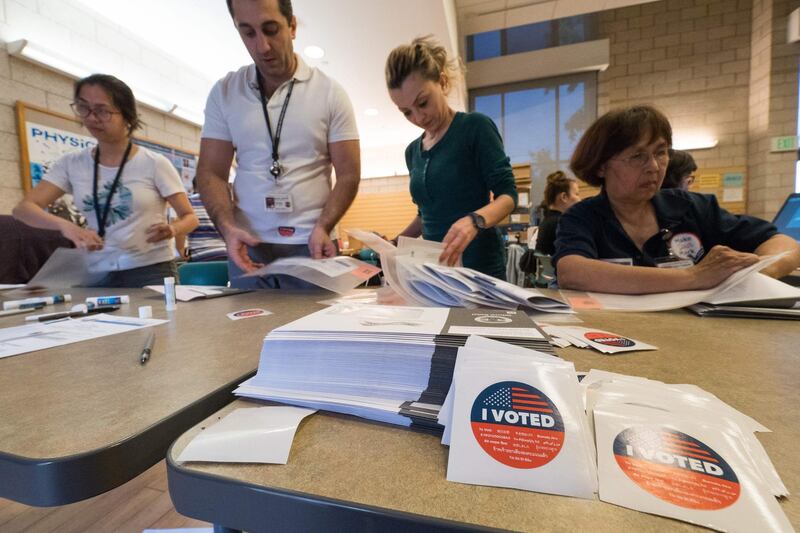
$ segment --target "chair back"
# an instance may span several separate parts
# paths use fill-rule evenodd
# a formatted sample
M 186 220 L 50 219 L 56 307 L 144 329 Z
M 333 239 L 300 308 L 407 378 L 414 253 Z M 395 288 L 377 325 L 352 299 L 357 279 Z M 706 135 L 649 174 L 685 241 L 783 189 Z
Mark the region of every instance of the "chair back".
M 228 276 L 227 261 L 208 261 L 206 262 L 191 262 L 180 265 L 178 269 L 178 273 L 180 284 L 189 285 L 227 286 L 229 280 Z

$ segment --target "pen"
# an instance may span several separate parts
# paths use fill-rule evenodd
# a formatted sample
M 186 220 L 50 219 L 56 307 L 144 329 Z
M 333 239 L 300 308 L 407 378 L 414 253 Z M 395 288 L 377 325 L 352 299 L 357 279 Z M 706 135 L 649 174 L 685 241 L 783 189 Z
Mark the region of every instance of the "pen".
M 3 302 L 3 309 L 5 310 L 22 309 L 35 306 L 39 304 L 46 305 L 50 305 L 60 303 L 70 302 L 72 298 L 70 294 L 66 294 L 62 295 L 58 294 L 53 296 L 29 298 L 23 300 L 7 301 Z
M 38 304 L 34 306 L 29 306 L 18 308 L 20 309 L 15 309 L 0 311 L 0 316 L 7 316 L 26 313 L 43 308 L 45 304 Z
M 149 359 L 151 354 L 155 339 L 155 332 L 150 332 L 144 347 L 141 353 L 140 358 L 140 364 L 145 364 Z
M 43 314 L 26 317 L 25 321 L 39 321 L 41 322 L 88 315 L 89 314 L 108 312 L 112 312 L 120 309 L 120 306 L 97 306 L 84 311 L 71 311 Z

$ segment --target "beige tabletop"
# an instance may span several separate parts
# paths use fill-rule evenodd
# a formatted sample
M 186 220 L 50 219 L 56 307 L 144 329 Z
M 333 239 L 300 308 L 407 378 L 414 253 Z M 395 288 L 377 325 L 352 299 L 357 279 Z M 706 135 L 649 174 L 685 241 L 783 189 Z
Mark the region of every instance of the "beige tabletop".
M 259 530 L 267 525 L 292 528 L 299 522 L 280 522 L 287 509 L 315 513 L 333 530 L 330 508 L 343 509 L 337 518 L 353 516 L 352 510 L 366 510 L 370 520 L 383 514 L 400 516 L 404 513 L 446 521 L 425 524 L 446 527 L 456 523 L 515 530 L 634 531 L 691 530 L 695 526 L 599 502 L 500 488 L 465 485 L 446 481 L 447 450 L 436 436 L 333 414 L 317 414 L 306 419 L 299 427 L 287 465 L 244 465 L 209 463 L 177 463 L 175 459 L 195 433 L 234 408 L 259 404 L 238 400 L 177 439 L 167 456 L 171 493 L 178 512 L 238 529 Z M 696 384 L 774 430 L 758 435 L 792 496 L 780 503 L 794 526 L 800 526 L 800 459 L 796 453 L 800 435 L 800 413 L 795 407 L 800 374 L 800 325 L 793 321 L 700 318 L 683 311 L 626 314 L 595 311 L 579 314 L 585 326 L 601 328 L 658 346 L 658 351 L 608 356 L 577 348 L 555 349 L 559 355 L 574 362 L 579 372 L 595 368 L 671 382 Z M 231 519 L 230 509 L 240 514 Z M 202 510 L 195 504 L 202 497 Z M 236 508 L 243 501 L 247 508 Z
M 91 295 L 128 294 L 132 301 L 114 314 L 136 317 L 139 305 L 153 306 L 153 317 L 170 321 L 154 327 L 0 359 L 0 473 L 0 495 L 38 505 L 53 505 L 88 497 L 77 488 L 73 498 L 68 487 L 44 487 L 61 482 L 56 474 L 36 489 L 56 491 L 39 501 L 15 497 L 19 484 L 35 483 L 33 470 L 50 468 L 51 463 L 82 457 L 84 471 L 90 468 L 93 455 L 109 462 L 109 449 L 131 444 L 131 440 L 150 432 L 147 437 L 129 447 L 125 465 L 104 464 L 106 470 L 124 469 L 136 461 L 153 464 L 160 458 L 149 440 L 162 440 L 169 431 L 178 434 L 232 399 L 229 391 L 257 368 L 263 338 L 271 329 L 323 307 L 315 301 L 330 297 L 328 292 L 294 293 L 283 291 L 259 291 L 211 299 L 179 302 L 176 311 L 166 312 L 161 295 L 145 289 L 68 289 L 76 303 Z M 263 308 L 273 315 L 232 321 L 225 314 L 248 308 Z M 150 331 L 157 334 L 152 356 L 147 364 L 140 364 L 139 356 Z M 0 317 L 0 329 L 25 324 L 24 315 Z M 3 466 L 30 466 L 30 472 L 18 469 L 9 474 Z M 50 306 L 38 312 L 57 311 L 69 306 Z M 162 457 L 172 437 L 160 451 Z M 81 475 L 80 469 L 69 474 Z M 125 481 L 121 475 L 114 482 Z

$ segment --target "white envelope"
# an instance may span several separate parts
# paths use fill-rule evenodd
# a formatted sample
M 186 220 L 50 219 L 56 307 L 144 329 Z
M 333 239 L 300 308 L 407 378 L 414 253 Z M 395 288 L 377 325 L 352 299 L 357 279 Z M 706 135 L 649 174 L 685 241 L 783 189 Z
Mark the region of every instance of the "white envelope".
M 177 461 L 233 462 L 242 463 L 265 463 L 286 464 L 296 430 L 301 420 L 316 410 L 285 406 L 267 406 L 255 408 L 241 408 L 233 411 L 220 421 L 204 430 L 193 439 L 180 454 Z

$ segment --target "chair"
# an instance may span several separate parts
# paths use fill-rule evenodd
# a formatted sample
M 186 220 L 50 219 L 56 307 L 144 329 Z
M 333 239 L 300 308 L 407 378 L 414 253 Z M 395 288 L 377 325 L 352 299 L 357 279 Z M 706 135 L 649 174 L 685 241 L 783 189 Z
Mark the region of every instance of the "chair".
M 227 286 L 229 280 L 228 276 L 227 261 L 206 261 L 208 262 L 188 263 L 184 263 L 179 266 L 178 273 L 180 284 L 191 285 Z
M 535 252 L 536 268 L 534 279 L 534 287 L 547 288 L 556 282 L 556 275 L 555 270 L 552 264 L 552 256 L 540 253 L 541 252 Z

